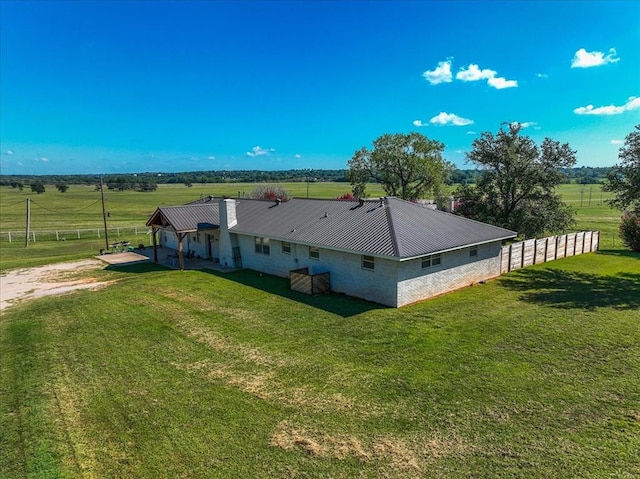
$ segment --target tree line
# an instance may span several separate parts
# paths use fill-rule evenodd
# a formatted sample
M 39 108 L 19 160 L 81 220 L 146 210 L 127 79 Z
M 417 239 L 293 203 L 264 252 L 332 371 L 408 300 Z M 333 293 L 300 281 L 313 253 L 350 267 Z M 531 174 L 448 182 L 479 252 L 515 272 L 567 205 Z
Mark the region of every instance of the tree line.
M 289 170 L 267 171 L 258 170 L 216 171 L 203 171 L 168 173 L 156 172 L 102 175 L 107 188 L 114 190 L 131 190 L 150 191 L 154 190 L 153 184 L 181 184 L 188 185 L 219 183 L 250 183 L 307 182 L 347 182 L 347 169 L 311 169 L 307 170 Z M 41 190 L 41 185 L 53 185 L 60 191 L 59 185 L 65 192 L 69 185 L 99 185 L 101 175 L 90 174 L 86 175 L 0 175 L 0 186 L 8 186 L 22 189 L 38 183 L 37 189 Z M 565 183 L 595 184 L 604 182 L 612 167 L 581 167 L 579 168 L 562 168 Z M 444 184 L 453 185 L 467 185 L 476 183 L 481 170 L 451 168 Z

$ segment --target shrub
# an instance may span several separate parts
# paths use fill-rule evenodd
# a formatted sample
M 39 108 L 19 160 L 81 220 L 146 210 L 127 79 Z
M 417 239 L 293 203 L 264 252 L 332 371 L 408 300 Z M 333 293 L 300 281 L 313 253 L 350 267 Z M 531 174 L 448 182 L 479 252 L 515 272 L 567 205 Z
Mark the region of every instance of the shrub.
M 355 200 L 355 198 L 352 193 L 348 192 L 336 198 L 338 199 L 336 200 L 353 201 Z
M 620 236 L 624 244 L 629 248 L 634 251 L 640 252 L 640 216 L 634 213 L 627 213 L 623 215 L 619 230 Z
M 260 199 L 265 200 L 274 201 L 278 199 L 285 202 L 289 200 L 290 197 L 287 191 L 282 187 L 278 185 L 270 185 L 266 184 L 254 187 L 256 188 L 251 192 L 250 197 L 254 199 Z

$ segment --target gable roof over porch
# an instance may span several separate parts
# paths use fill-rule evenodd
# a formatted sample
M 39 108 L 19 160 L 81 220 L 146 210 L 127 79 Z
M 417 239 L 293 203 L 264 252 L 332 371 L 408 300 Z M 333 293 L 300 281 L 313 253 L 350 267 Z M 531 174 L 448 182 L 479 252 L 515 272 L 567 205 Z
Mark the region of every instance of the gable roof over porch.
M 147 226 L 172 229 L 177 233 L 188 233 L 200 230 L 207 230 L 219 228 L 219 210 L 217 204 L 193 204 L 195 205 L 169 206 L 158 207 L 147 222 Z

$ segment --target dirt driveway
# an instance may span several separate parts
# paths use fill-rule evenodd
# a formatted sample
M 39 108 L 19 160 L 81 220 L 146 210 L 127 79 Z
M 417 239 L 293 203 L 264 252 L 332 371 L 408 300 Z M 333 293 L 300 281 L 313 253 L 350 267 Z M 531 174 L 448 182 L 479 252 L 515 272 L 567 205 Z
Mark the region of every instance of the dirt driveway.
M 90 259 L 72 262 L 57 263 L 44 266 L 12 270 L 0 275 L 0 312 L 12 305 L 20 301 L 51 295 L 61 294 L 80 289 L 96 289 L 113 283 L 113 281 L 99 281 L 91 277 L 83 277 L 75 280 L 77 273 L 104 268 L 105 264 L 114 265 L 123 265 L 149 261 L 150 257 L 133 252 L 125 252 L 114 254 L 98 256 L 94 259 Z

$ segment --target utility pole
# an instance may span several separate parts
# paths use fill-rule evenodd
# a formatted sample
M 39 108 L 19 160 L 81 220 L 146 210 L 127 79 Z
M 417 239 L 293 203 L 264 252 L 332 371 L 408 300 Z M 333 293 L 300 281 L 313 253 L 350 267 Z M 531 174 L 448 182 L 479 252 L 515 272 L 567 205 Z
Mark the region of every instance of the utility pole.
M 102 175 L 100 178 L 100 188 L 102 205 L 103 219 L 105 234 L 105 238 L 106 248 L 108 251 L 109 247 L 108 233 L 107 222 L 107 216 L 105 206 L 104 189 L 104 185 Z
M 590 187 L 589 192 L 589 197 L 588 206 L 592 205 L 591 204 L 592 195 L 592 191 L 593 187 Z
M 31 211 L 30 204 L 31 202 L 29 196 L 27 199 L 26 226 L 25 247 L 28 247 L 30 231 L 30 223 Z

